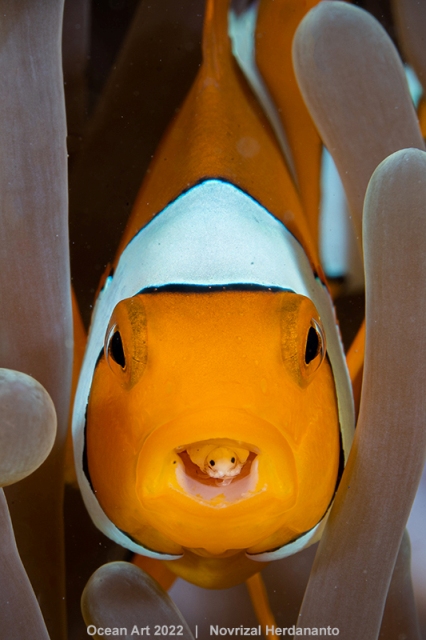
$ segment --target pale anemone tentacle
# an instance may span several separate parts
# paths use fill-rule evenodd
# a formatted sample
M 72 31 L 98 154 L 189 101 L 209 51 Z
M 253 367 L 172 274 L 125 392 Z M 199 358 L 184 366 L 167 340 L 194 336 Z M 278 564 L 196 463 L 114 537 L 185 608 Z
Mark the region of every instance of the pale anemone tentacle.
M 19 481 L 35 471 L 44 461 L 52 449 L 56 434 L 56 415 L 53 403 L 48 393 L 34 378 L 22 373 L 5 369 L 0 369 L 0 486 L 4 487 Z
M 179 636 L 186 640 L 193 640 L 193 636 L 184 619 L 176 606 L 167 594 L 153 579 L 136 566 L 123 562 L 114 562 L 101 567 L 92 575 L 82 595 L 82 612 L 87 626 L 92 625 L 97 628 L 126 628 L 130 635 L 153 635 L 157 629 L 157 635 L 174 635 Z M 141 628 L 148 628 L 149 632 L 142 633 Z M 138 632 L 130 633 L 136 628 Z M 163 632 L 161 628 L 164 624 Z
M 409 92 L 402 63 L 391 40 L 379 23 L 366 12 L 358 8 L 337 1 L 322 3 L 308 14 L 297 30 L 293 44 L 293 57 L 296 75 L 303 96 L 323 140 L 335 161 L 346 192 L 359 242 L 362 236 L 362 214 L 364 197 L 368 182 L 376 166 L 390 154 L 402 148 L 411 147 L 425 149 Z
M 345 630 L 346 638 L 374 638 L 378 634 L 395 560 L 423 467 L 426 445 L 425 419 L 426 407 L 423 385 L 426 374 L 426 362 L 420 345 L 426 340 L 425 326 L 426 298 L 424 294 L 426 231 L 424 212 L 426 205 L 426 153 L 410 149 L 394 153 L 380 165 L 373 175 L 366 195 L 364 229 L 367 304 L 366 313 L 366 355 L 360 414 L 353 446 L 319 549 L 301 610 L 300 626 L 320 626 L 331 624 Z
M 426 5 L 416 0 L 391 0 L 393 14 L 399 42 L 405 57 L 414 70 L 425 91 L 426 85 L 426 54 L 424 40 L 424 36 L 426 25 Z
M 36 473 L 5 489 L 19 551 L 34 589 L 38 596 L 52 636 L 58 639 L 65 637 L 65 595 L 63 521 L 63 457 L 68 419 L 73 351 L 67 208 L 67 171 L 66 128 L 61 53 L 63 2 L 38 2 L 23 0 L 19 2 L 3 1 L 0 6 L 1 19 L 0 24 L 0 92 L 3 97 L 0 106 L 0 230 L 2 257 L 0 275 L 0 328 L 2 339 L 0 345 L 0 366 L 31 374 L 45 387 L 54 402 L 58 418 L 58 432 L 52 452 Z
M 408 94 L 401 64 L 385 34 L 370 16 L 360 10 L 337 3 L 326 3 L 312 12 L 301 25 L 295 39 L 294 54 L 298 79 L 319 128 L 322 132 L 338 165 L 348 193 L 352 194 L 352 214 L 360 216 L 360 206 L 368 179 L 374 167 L 384 156 L 401 147 L 408 146 L 424 148 L 413 109 Z M 312 583 L 308 589 L 302 613 L 306 614 L 302 624 L 309 624 L 309 618 L 319 612 L 313 604 L 313 594 L 319 588 Z M 369 614 L 362 613 L 363 620 L 372 616 L 367 624 L 374 629 L 380 622 L 379 611 L 385 601 L 371 598 Z M 358 638 L 360 631 L 354 615 L 352 632 Z M 309 67 L 314 42 L 316 43 L 314 67 Z M 353 68 L 350 84 L 346 80 L 351 63 Z M 383 63 L 391 66 L 386 72 L 380 72 Z M 350 611 L 349 609 L 344 623 L 348 629 Z M 326 564 L 328 555 L 324 554 L 321 561 Z M 329 68 L 334 82 L 329 82 Z M 336 129 L 329 126 L 332 119 Z M 347 584 L 352 588 L 350 575 Z M 333 586 L 328 595 L 335 593 Z M 373 145 L 377 145 L 377 151 L 372 150 Z M 352 111 L 352 105 L 356 105 L 356 111 Z M 352 89 L 356 93 L 350 98 Z M 342 575 L 346 570 L 342 564 Z M 320 586 L 319 592 L 326 593 Z M 347 545 L 350 538 L 345 538 Z M 349 139 L 350 145 L 345 144 Z
M 381 627 L 381 636 L 384 638 L 401 637 L 404 633 L 407 637 L 420 640 L 422 636 L 419 627 L 411 577 L 411 557 L 410 540 L 407 530 L 405 530 L 400 546 L 388 592 Z
M 1 539 L 0 552 L 0 585 L 1 603 L 0 608 L 1 630 L 2 637 L 11 640 L 49 640 L 49 636 L 36 598 L 18 553 L 9 512 L 3 490 L 0 488 L 0 535 Z
M 0 486 L 4 487 L 20 480 L 29 475 L 43 463 L 52 448 L 56 433 L 56 414 L 52 400 L 44 388 L 30 376 L 13 370 L 0 369 Z M 19 556 L 4 492 L 0 488 L 0 616 L 2 637 L 12 640 L 48 640 L 49 636 L 36 598 Z

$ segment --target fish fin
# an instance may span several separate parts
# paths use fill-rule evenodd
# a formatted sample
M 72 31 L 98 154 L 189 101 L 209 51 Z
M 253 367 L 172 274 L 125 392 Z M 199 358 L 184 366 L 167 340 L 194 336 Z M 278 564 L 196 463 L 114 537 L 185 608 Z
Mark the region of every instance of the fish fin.
M 326 283 L 331 296 L 334 301 L 341 296 L 344 292 L 346 283 L 344 278 L 333 278 L 327 277 Z
M 426 101 L 425 96 L 422 96 L 418 106 L 418 112 L 419 124 L 421 132 L 423 138 L 426 139 Z
M 160 560 L 136 554 L 134 554 L 132 558 L 131 563 L 144 571 L 151 577 L 166 591 L 170 589 L 176 579 L 177 576 L 169 570 L 165 564 Z
M 352 385 L 356 415 L 358 415 L 361 395 L 364 362 L 365 340 L 365 319 L 350 347 L 346 357 L 347 364 Z
M 286 227 L 301 243 L 315 271 L 320 272 L 318 257 L 300 200 L 274 132 L 256 98 L 250 89 L 233 56 L 228 31 L 229 0 L 208 0 L 206 10 L 203 37 L 203 62 L 193 85 L 185 101 L 168 130 L 155 155 L 143 183 L 119 249 L 118 256 L 136 234 L 157 214 L 184 192 L 205 180 L 219 179 L 232 184 L 247 193 L 283 223 Z
M 275 619 L 270 607 L 266 589 L 260 572 L 253 575 L 246 580 L 246 584 L 255 614 L 262 628 L 262 632 L 265 636 L 274 638 L 278 637 L 274 634 L 266 634 L 266 627 L 276 627 Z
M 283 0 L 272 2 L 268 0 L 260 0 L 256 29 L 256 63 L 271 96 L 278 110 L 281 123 L 290 146 L 296 173 L 300 196 L 313 239 L 318 243 L 318 226 L 320 195 L 320 175 L 322 142 L 303 99 L 295 77 L 292 61 L 292 45 L 293 37 L 298 25 L 306 13 L 317 4 L 319 0 Z

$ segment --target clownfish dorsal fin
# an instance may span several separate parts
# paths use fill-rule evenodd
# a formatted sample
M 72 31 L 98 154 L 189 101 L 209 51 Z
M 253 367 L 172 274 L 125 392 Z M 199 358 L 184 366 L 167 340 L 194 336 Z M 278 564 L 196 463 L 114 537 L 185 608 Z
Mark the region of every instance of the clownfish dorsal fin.
M 211 77 L 220 81 L 223 76 L 225 71 L 224 67 L 231 59 L 232 54 L 231 47 L 231 43 L 228 34 L 228 18 L 229 0 L 207 0 L 205 12 L 202 44 L 203 62 L 204 69 Z
M 320 171 L 322 142 L 300 92 L 293 68 L 292 59 L 292 42 L 296 29 L 306 13 L 320 1 L 318 0 L 283 0 L 279 1 L 261 0 L 259 4 L 256 32 L 256 64 L 271 95 L 278 109 L 279 116 L 290 147 L 295 166 L 301 199 L 313 237 L 317 242 L 318 234 L 318 223 L 320 203 Z
M 127 244 L 151 219 L 185 191 L 207 179 L 219 179 L 234 185 L 263 205 L 270 213 L 283 222 L 289 231 L 299 240 L 317 273 L 321 273 L 316 252 L 298 194 L 270 125 L 233 58 L 228 31 L 228 0 L 207 0 L 203 37 L 203 62 L 188 96 L 167 131 L 154 157 L 141 188 L 119 249 L 118 257 Z

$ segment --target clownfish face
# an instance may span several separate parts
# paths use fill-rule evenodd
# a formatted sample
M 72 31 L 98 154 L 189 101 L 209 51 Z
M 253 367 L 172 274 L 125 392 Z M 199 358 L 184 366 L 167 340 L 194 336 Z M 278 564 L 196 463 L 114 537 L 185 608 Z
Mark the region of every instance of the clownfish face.
M 237 549 L 257 554 L 289 543 L 319 523 L 332 501 L 338 479 L 341 450 L 338 410 L 333 375 L 326 353 L 325 334 L 315 306 L 307 297 L 282 290 L 219 290 L 205 292 L 155 291 L 119 301 L 110 319 L 103 349 L 95 370 L 88 403 L 86 427 L 87 476 L 104 512 L 117 527 L 137 543 L 161 553 L 180 553 L 184 548 L 215 557 Z

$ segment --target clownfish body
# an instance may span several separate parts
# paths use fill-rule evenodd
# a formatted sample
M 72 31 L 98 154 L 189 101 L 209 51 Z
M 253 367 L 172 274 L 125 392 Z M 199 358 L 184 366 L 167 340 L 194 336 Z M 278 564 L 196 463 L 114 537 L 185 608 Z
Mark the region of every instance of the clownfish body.
M 162 144 L 143 185 L 111 273 L 107 277 L 96 304 L 75 404 L 73 427 L 78 478 L 86 504 L 95 523 L 106 535 L 134 552 L 168 561 L 173 572 L 204 586 L 230 586 L 259 570 L 259 564 L 297 552 L 318 538 L 333 498 L 352 437 L 353 412 L 350 386 L 333 310 L 299 199 L 272 131 L 234 64 L 226 34 L 227 2 L 208 3 L 204 39 L 204 62 L 191 93 Z

